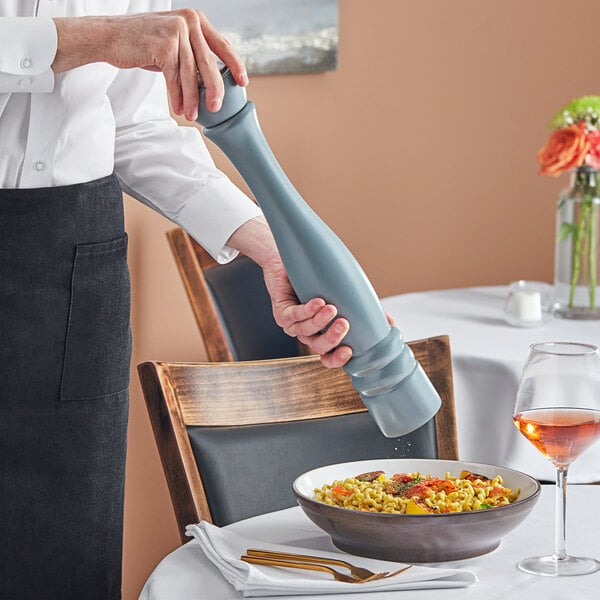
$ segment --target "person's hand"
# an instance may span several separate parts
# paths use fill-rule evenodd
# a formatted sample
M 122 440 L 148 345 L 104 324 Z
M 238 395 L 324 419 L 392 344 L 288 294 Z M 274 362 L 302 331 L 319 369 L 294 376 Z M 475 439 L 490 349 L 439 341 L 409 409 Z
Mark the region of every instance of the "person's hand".
M 202 78 L 206 91 L 207 108 L 212 112 L 220 109 L 224 93 L 223 83 L 216 61 L 217 56 L 228 66 L 238 84 L 244 87 L 248 82 L 245 66 L 227 39 L 220 34 L 200 11 L 189 9 L 182 9 L 173 11 L 114 16 L 54 18 L 58 34 L 58 48 L 52 68 L 56 74 L 91 62 L 106 62 L 118 68 L 131 68 L 138 67 L 162 72 L 165 78 L 173 112 L 190 120 L 196 119 L 199 99 L 198 84 L 198 72 Z
M 256 262 L 262 268 L 266 286 L 270 296 L 275 320 L 287 334 L 296 338 L 314 352 L 320 355 L 323 365 L 331 368 L 343 366 L 351 358 L 352 352 L 349 347 L 340 344 L 350 328 L 347 319 L 336 318 L 337 308 L 316 297 L 305 304 L 300 303 L 289 280 L 268 224 L 263 216 L 258 216 L 245 222 L 234 232 L 227 242 L 228 247 L 237 249 Z
M 296 338 L 320 356 L 323 365 L 330 368 L 341 367 L 346 364 L 352 355 L 351 349 L 347 346 L 341 344 L 349 329 L 349 322 L 343 318 L 336 318 L 337 310 L 335 306 L 328 304 L 321 298 L 315 298 L 303 305 L 299 302 L 290 283 L 283 265 L 279 260 L 275 259 L 269 263 L 262 266 L 266 285 L 272 300 L 273 312 L 276 322 L 289 335 Z

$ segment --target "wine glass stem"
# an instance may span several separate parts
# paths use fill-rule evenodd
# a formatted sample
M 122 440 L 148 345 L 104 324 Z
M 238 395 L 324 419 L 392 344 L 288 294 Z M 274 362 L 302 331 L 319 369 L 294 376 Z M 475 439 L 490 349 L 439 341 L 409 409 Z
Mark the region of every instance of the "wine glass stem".
M 566 559 L 567 556 L 566 551 L 566 504 L 567 478 L 568 466 L 558 466 L 556 470 L 555 519 L 555 536 L 554 559 L 558 561 Z

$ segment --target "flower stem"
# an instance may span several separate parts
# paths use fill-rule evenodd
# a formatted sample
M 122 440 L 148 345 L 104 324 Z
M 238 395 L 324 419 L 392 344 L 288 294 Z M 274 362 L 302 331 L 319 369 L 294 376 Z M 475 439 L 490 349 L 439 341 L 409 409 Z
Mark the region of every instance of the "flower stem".
M 596 267 L 596 247 L 597 243 L 596 239 L 597 231 L 596 222 L 597 210 L 598 208 L 592 200 L 590 204 L 590 213 L 588 217 L 588 229 L 589 251 L 589 269 L 590 271 L 588 287 L 589 289 L 590 309 L 595 309 L 595 295 L 597 282 Z
M 575 292 L 580 273 L 581 243 L 585 229 L 585 220 L 586 210 L 584 210 L 584 205 L 582 205 L 577 225 L 574 234 L 574 242 L 573 263 L 569 299 L 569 308 L 573 308 Z
M 596 238 L 597 232 L 596 216 L 598 208 L 595 203 L 596 191 L 596 173 L 587 169 L 581 168 L 577 170 L 574 185 L 574 197 L 578 199 L 579 213 L 573 221 L 570 231 L 572 242 L 572 266 L 568 305 L 570 309 L 574 308 L 576 291 L 580 280 L 587 288 L 590 310 L 594 310 L 596 303 L 596 287 L 597 283 L 596 262 L 597 242 Z

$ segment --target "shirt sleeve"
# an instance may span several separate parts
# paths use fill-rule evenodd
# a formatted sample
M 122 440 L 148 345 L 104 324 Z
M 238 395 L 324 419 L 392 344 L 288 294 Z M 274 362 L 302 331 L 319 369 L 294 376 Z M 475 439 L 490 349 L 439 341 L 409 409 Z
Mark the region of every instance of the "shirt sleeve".
M 57 49 L 57 32 L 52 18 L 19 17 L 0 17 L 0 93 L 12 93 L 51 92 L 54 86 L 54 75 L 51 68 Z
M 238 253 L 226 245 L 226 241 L 239 226 L 262 213 L 257 205 L 216 168 L 200 133 L 195 127 L 179 126 L 169 113 L 166 86 L 162 74 L 139 69 L 130 69 L 119 72 L 108 90 L 116 123 L 115 172 L 121 181 L 124 191 L 153 208 L 183 228 L 219 262 L 228 262 Z

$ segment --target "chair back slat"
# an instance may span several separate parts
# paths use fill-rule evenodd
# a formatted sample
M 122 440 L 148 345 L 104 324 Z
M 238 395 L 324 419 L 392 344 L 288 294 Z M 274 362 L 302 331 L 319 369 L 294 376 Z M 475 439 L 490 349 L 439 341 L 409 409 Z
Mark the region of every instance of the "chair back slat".
M 323 367 L 318 356 L 304 356 L 296 359 L 283 359 L 275 361 L 251 361 L 214 364 L 214 368 L 199 370 L 193 365 L 170 365 L 170 373 L 184 422 L 188 425 L 221 426 L 236 426 L 334 416 L 343 413 L 361 412 L 366 410 L 348 377 L 341 369 L 334 370 Z
M 234 361 L 232 350 L 227 342 L 227 337 L 222 323 L 213 302 L 210 290 L 204 277 L 203 269 L 217 264 L 183 229 L 178 228 L 168 232 L 167 235 L 196 321 L 200 330 L 209 361 Z

